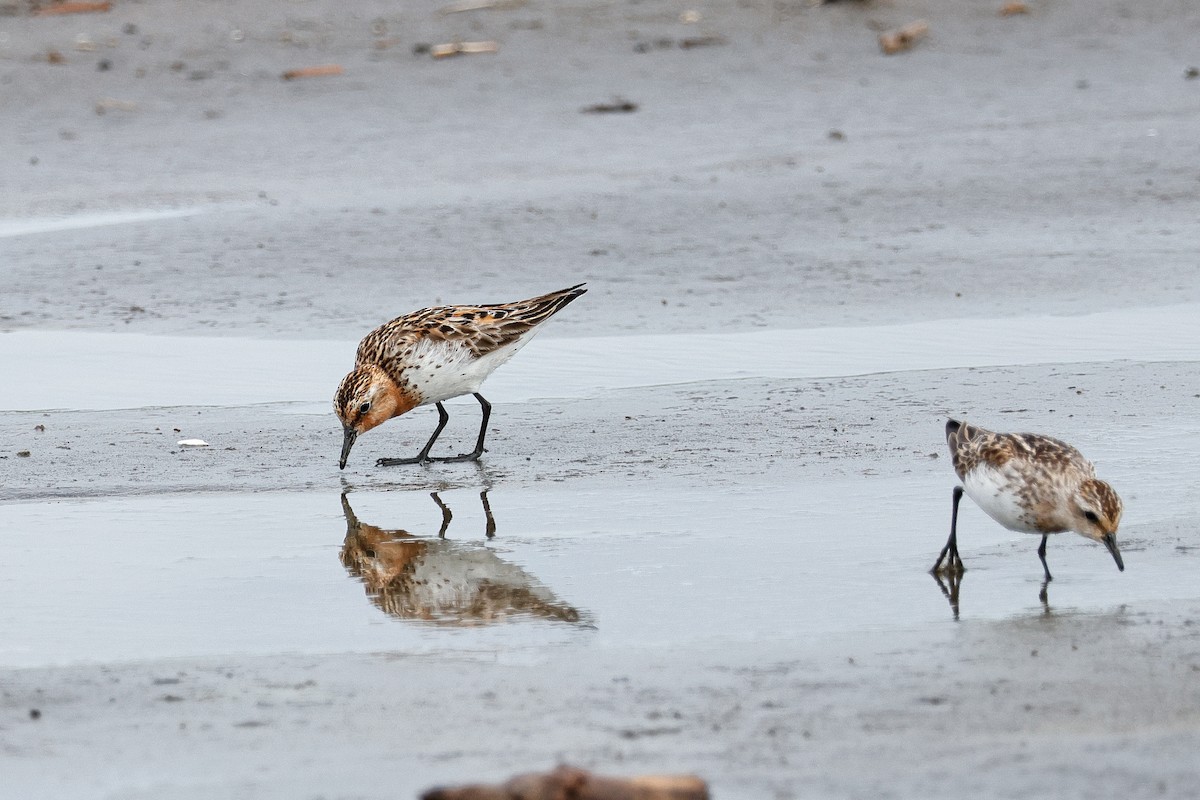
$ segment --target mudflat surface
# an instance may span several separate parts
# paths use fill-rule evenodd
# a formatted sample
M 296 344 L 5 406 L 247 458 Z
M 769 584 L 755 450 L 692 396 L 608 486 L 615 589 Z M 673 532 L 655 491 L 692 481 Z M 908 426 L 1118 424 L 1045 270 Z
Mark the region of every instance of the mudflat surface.
M 531 2 L 446 14 L 442 3 L 150 2 L 96 14 L 34 18 L 25 3 L 0 3 L 0 262 L 0 347 L 17 382 L 0 390 L 0 768 L 7 790 L 32 798 L 405 797 L 436 784 L 493 780 L 565 761 L 610 774 L 696 771 L 720 797 L 1190 797 L 1197 780 L 1200 594 L 1194 590 L 1200 390 L 1191 307 L 1199 303 L 1200 79 L 1192 79 L 1200 13 L 1190 2 L 1029 2 L 1029 14 L 1000 17 L 1000 2 L 677 3 Z M 327 402 L 365 330 L 424 304 L 512 300 L 583 281 L 590 289 L 494 379 L 496 407 L 482 464 L 379 470 L 373 459 L 416 451 L 434 422 L 426 409 L 362 436 L 344 473 L 335 468 L 341 433 Z M 1080 446 L 1125 498 L 1122 574 L 1103 551 L 1067 534 L 1050 542 L 1055 581 L 1043 587 L 1033 538 L 1006 532 L 964 503 L 962 586 L 941 586 L 925 573 L 944 540 L 953 478 L 940 434 L 948 413 L 994 428 L 1048 432 Z M 931 33 L 908 54 L 880 55 L 876 33 L 922 17 Z M 487 39 L 499 52 L 434 60 L 422 46 Z M 446 448 L 473 440 L 477 410 L 454 403 Z M 341 75 L 283 80 L 285 70 L 338 63 Z M 584 113 L 615 98 L 637 106 L 630 112 Z
M 14 222 L 58 214 L 176 211 L 187 216 L 8 239 L 4 325 L 159 332 L 236 332 L 354 339 L 378 320 L 441 301 L 494 300 L 588 280 L 590 299 L 555 323 L 559 334 L 860 324 L 939 316 L 1078 313 L 1122 305 L 1200 300 L 1193 256 L 1198 248 L 1194 138 L 1200 81 L 1186 79 L 1200 18 L 1188 1 L 1032 3 L 1030 15 L 999 17 L 994 3 L 913 2 L 808 4 L 527 3 L 514 10 L 440 14 L 438 2 L 333 4 L 301 2 L 119 4 L 113 14 L 3 18 L 1 87 L 8 112 L 0 140 L 5 186 L 0 211 Z M 928 18 L 930 37 L 909 54 L 881 57 L 875 29 Z M 413 54 L 415 45 L 456 41 L 497 40 L 500 53 L 439 60 Z M 285 70 L 330 62 L 344 66 L 342 76 L 283 81 Z M 580 113 L 616 96 L 638 104 L 633 114 Z M 697 24 L 679 21 L 688 8 L 699 11 Z

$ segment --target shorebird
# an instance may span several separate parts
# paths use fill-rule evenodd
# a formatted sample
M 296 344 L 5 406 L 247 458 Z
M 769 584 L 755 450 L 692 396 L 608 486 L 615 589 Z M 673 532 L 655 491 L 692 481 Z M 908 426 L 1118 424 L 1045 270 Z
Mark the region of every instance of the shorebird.
M 484 380 L 518 351 L 550 317 L 587 291 L 579 285 L 520 302 L 474 306 L 446 306 L 422 309 L 397 318 L 373 330 L 362 339 L 357 350 L 355 367 L 341 382 L 334 399 L 334 409 L 345 430 L 339 466 L 343 470 L 358 435 L 419 406 L 436 404 L 440 420 L 428 441 L 415 458 L 379 458 L 376 466 L 478 460 L 483 452 L 491 405 L 478 391 Z M 442 401 L 471 393 L 482 406 L 482 420 L 474 451 L 454 456 L 430 457 L 429 452 L 450 418 Z
M 1048 534 L 1072 530 L 1107 547 L 1121 572 L 1125 567 L 1115 538 L 1124 506 L 1110 484 L 1096 478 L 1093 465 L 1075 448 L 1059 440 L 1044 435 L 996 433 L 951 419 L 946 424 L 946 437 L 955 471 L 962 484 L 953 489 L 951 531 L 932 571 L 936 576 L 948 556 L 945 571 L 952 573 L 965 571 L 957 549 L 956 526 L 959 503 L 964 490 L 987 515 L 1008 529 L 1043 536 L 1038 551 L 1047 582 L 1053 579 L 1045 559 Z

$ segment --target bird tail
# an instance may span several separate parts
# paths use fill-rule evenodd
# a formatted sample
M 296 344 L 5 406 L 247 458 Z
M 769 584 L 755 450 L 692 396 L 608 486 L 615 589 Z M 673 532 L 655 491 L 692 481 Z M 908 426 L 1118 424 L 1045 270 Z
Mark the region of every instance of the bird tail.
M 952 419 L 948 419 L 945 429 L 946 441 L 950 451 L 952 464 L 959 479 L 963 479 L 968 469 L 974 448 L 969 445 L 974 429 L 967 423 Z
M 586 292 L 585 284 L 581 283 L 561 290 L 512 304 L 512 319 L 519 320 L 533 327 L 544 321 Z

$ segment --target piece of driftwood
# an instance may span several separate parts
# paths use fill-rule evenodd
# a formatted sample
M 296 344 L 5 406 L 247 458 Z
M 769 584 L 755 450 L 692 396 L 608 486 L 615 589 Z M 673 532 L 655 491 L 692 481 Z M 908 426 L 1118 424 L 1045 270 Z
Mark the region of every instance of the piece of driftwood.
M 34 16 L 49 16 L 71 14 L 107 12 L 111 10 L 112 2 L 64 2 L 39 8 L 34 12 Z
M 499 46 L 495 41 L 476 41 L 472 42 L 456 42 L 432 45 L 429 50 L 430 54 L 435 58 L 445 58 L 464 54 L 493 53 L 498 52 Z
M 701 36 L 686 38 L 679 41 L 679 47 L 682 49 L 691 49 L 714 46 L 720 46 L 728 43 L 724 36 L 716 35 L 706 35 Z
M 95 112 L 99 115 L 103 115 L 111 111 L 133 112 L 138 109 L 136 103 L 130 101 L 111 98 L 102 98 L 95 104 Z
M 928 33 L 928 24 L 923 20 L 917 20 L 894 30 L 886 31 L 879 35 L 879 44 L 884 53 L 889 55 L 905 51 L 912 48 L 916 43 Z
M 599 103 L 582 108 L 580 113 L 594 114 L 617 113 L 631 113 L 637 111 L 639 107 L 637 103 L 618 97 L 607 103 Z
M 550 772 L 519 775 L 499 785 L 473 785 L 431 789 L 421 795 L 421 800 L 709 800 L 707 784 L 698 777 L 687 775 L 660 775 L 625 778 L 606 777 L 568 766 L 561 766 Z
M 282 74 L 283 80 L 292 80 L 304 78 L 341 75 L 344 71 L 342 65 L 332 64 L 327 64 L 289 70 Z
M 519 8 L 526 4 L 526 0 L 463 0 L 439 9 L 439 13 L 445 15 L 480 10 L 511 10 Z

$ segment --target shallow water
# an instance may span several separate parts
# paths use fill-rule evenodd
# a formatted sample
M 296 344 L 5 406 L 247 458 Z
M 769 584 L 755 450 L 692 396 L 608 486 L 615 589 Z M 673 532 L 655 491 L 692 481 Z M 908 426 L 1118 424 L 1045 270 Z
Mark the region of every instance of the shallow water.
M 0 593 L 0 665 L 26 666 L 243 653 L 454 652 L 506 659 L 534 656 L 544 648 L 670 648 L 775 642 L 783 653 L 828 634 L 869 631 L 908 632 L 916 642 L 943 635 L 957 611 L 962 619 L 999 619 L 1050 612 L 1105 613 L 1121 603 L 1194 596 L 1186 563 L 1198 542 L 1178 522 L 1196 511 L 1186 468 L 1200 444 L 1200 432 L 1139 427 L 1115 429 L 1089 449 L 1127 498 L 1122 540 L 1128 570 L 1119 574 L 1106 551 L 1068 533 L 1051 540 L 1050 563 L 1057 576 L 1044 604 L 1036 538 L 1005 532 L 967 502 L 962 511 L 962 548 L 969 570 L 955 599 L 927 573 L 945 538 L 952 478 L 941 471 L 824 480 L 811 484 L 748 486 L 715 492 L 667 481 L 633 487 L 610 481 L 592 489 L 502 488 L 487 492 L 496 536 L 490 537 L 481 486 L 442 493 L 351 491 L 345 507 L 338 487 L 306 493 L 164 495 L 0 505 L 0 551 L 6 555 Z M 720 336 L 539 339 L 488 383 L 488 397 L 499 402 L 597 394 L 624 387 L 761 377 L 812 377 L 981 365 L 1124 359 L 1193 361 L 1200 328 L 1200 307 L 1181 306 L 1070 317 L 931 322 L 866 328 L 749 332 Z M 0 408 L 105 408 L 293 401 L 293 407 L 328 414 L 328 396 L 351 356 L 353 344 L 79 333 L 22 332 L 0 335 L 0 353 L 15 378 L 0 385 Z M 86 395 L 56 377 L 68 370 L 90 387 Z
M 0 505 L 0 549 L 6 556 L 0 591 L 0 666 L 23 666 L 224 654 L 362 652 L 454 652 L 504 660 L 534 658 L 545 648 L 676 648 L 774 643 L 783 652 L 816 647 L 821 635 L 860 631 L 907 631 L 915 643 L 945 634 L 954 617 L 947 597 L 927 571 L 945 538 L 950 484 L 942 475 L 833 480 L 810 486 L 744 489 L 721 493 L 670 487 L 613 492 L 552 489 L 501 489 L 487 493 L 496 532 L 490 540 L 479 488 L 454 489 L 438 496 L 453 516 L 439 540 L 444 514 L 428 492 L 350 492 L 348 514 L 338 492 L 172 495 Z M 1104 613 L 1123 603 L 1193 595 L 1179 548 L 1142 548 L 1146 528 L 1133 527 L 1123 537 L 1128 570 L 1119 574 L 1105 550 L 1069 533 L 1051 540 L 1049 559 L 1057 579 L 1048 587 L 1050 613 Z M 961 521 L 963 554 L 969 568 L 958 596 L 962 620 L 1045 614 L 1035 537 L 1007 533 L 965 503 Z
M 1121 360 L 1192 361 L 1200 358 L 1194 343 L 1200 340 L 1200 305 L 1128 309 L 1081 316 L 943 320 L 884 326 L 734 332 L 727 334 L 670 335 L 536 339 L 487 381 L 487 396 L 494 402 L 517 402 L 558 397 L 590 397 L 609 390 L 716 380 L 831 377 L 905 371 L 1021 364 L 1074 363 Z M 355 342 L 303 341 L 157 336 L 84 332 L 18 331 L 0 335 L 0 356 L 9 379 L 0 384 L 0 408 L 15 410 L 128 408 L 188 405 L 242 405 L 272 402 L 310 402 L 314 411 L 325 413 L 338 381 L 353 363 Z
M 179 208 L 148 210 L 110 211 L 21 218 L 0 218 L 0 238 L 5 238 L 71 230 L 127 224 L 165 219 L 173 219 L 197 215 L 205 211 L 204 207 L 185 207 Z

